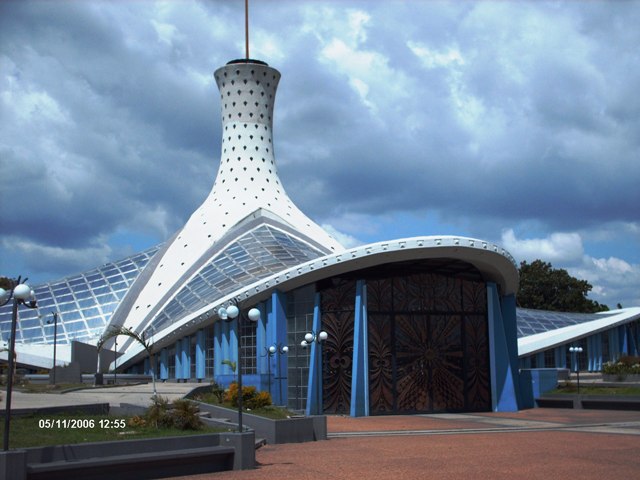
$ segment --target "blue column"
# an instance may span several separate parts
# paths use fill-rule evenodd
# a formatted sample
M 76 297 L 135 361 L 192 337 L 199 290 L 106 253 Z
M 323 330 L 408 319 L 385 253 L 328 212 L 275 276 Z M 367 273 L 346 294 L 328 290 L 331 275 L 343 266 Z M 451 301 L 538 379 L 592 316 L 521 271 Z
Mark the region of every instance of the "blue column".
M 287 345 L 287 325 L 285 305 L 286 305 L 286 294 L 276 291 L 271 296 L 267 303 L 267 322 L 265 334 L 266 336 L 266 349 L 273 344 L 280 348 Z M 288 355 L 277 352 L 271 359 L 271 371 L 273 379 L 272 386 L 272 395 L 273 403 L 277 405 L 287 405 L 288 401 Z
M 628 325 L 629 329 L 629 353 L 634 356 L 638 356 L 640 351 L 640 324 L 636 322 Z
M 538 352 L 536 355 L 536 367 L 539 368 L 545 368 L 545 356 L 544 352 Z
M 234 320 L 226 324 L 228 327 L 228 355 L 226 358 L 236 363 L 236 369 L 234 379 L 234 381 L 237 381 L 237 376 L 241 371 L 241 366 L 239 360 L 237 340 L 237 335 L 239 334 L 238 325 L 239 319 L 237 318 Z M 234 372 L 229 368 L 230 373 L 234 374 Z
M 223 335 L 222 330 L 222 321 L 218 320 L 214 324 L 214 336 L 213 340 L 214 350 L 214 377 L 216 382 L 219 382 L 218 378 L 223 372 L 222 365 L 220 360 L 226 357 L 223 356 L 222 343 L 222 339 Z
M 314 341 L 311 345 L 307 396 L 306 415 L 317 415 L 322 414 L 322 401 L 321 397 L 322 391 L 321 358 L 321 347 L 318 341 Z M 320 293 L 316 293 L 315 298 L 313 325 L 313 331 L 317 334 L 321 331 Z
M 607 333 L 609 336 L 609 353 L 610 361 L 617 362 L 620 355 L 620 345 L 618 332 L 618 328 L 615 327 L 607 331 Z
M 165 348 L 163 348 L 160 353 L 160 380 L 164 381 L 169 378 L 169 370 L 168 365 L 169 367 L 168 356 L 168 350 Z
M 558 368 L 567 368 L 566 361 L 566 346 L 564 345 L 560 345 L 554 349 L 555 363 L 555 367 Z
M 143 373 L 146 375 L 151 375 L 150 360 L 150 358 L 145 358 L 143 364 L 144 364 L 143 369 Z
M 369 407 L 368 354 L 367 319 L 366 284 L 364 280 L 360 280 L 356 282 L 356 291 L 354 321 L 354 345 L 352 369 L 351 401 L 350 410 L 350 415 L 354 417 L 363 416 L 369 416 Z
M 628 340 L 627 325 L 622 325 L 618 327 L 619 343 L 619 352 L 623 355 L 628 355 L 629 351 L 628 344 Z
M 190 337 L 187 336 L 182 339 L 182 377 L 185 382 L 189 380 L 191 376 L 191 350 Z
M 205 330 L 199 330 L 196 335 L 196 356 L 195 360 L 196 364 L 196 378 L 199 380 L 205 379 L 206 375 L 205 371 L 206 357 Z
M 515 297 L 511 295 L 503 297 L 501 305 L 496 284 L 491 282 L 487 282 L 487 287 L 490 363 L 491 377 L 492 411 L 517 411 L 519 403 L 519 380 L 518 373 L 516 325 L 515 310 Z
M 181 380 L 183 372 L 182 367 L 182 343 L 181 339 L 176 341 L 175 346 L 175 376 L 176 380 Z
M 264 391 L 268 391 L 268 381 L 267 374 L 269 370 L 268 366 L 269 358 L 267 353 L 267 349 L 270 344 L 268 338 L 268 325 L 269 321 L 268 314 L 266 314 L 265 303 L 261 303 L 255 307 L 260 310 L 260 318 L 256 324 L 256 362 L 257 372 L 260 384 L 259 390 Z

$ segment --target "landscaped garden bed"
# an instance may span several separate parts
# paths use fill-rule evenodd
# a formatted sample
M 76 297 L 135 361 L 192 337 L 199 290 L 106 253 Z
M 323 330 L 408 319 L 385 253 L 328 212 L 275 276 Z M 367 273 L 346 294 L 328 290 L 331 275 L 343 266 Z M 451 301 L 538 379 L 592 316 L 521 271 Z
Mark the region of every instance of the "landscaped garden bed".
M 270 405 L 271 399 L 267 392 L 257 392 L 255 387 L 243 387 L 243 423 L 255 431 L 256 437 L 264 439 L 270 444 L 306 442 L 310 441 L 323 440 L 327 438 L 326 416 L 321 416 L 308 417 L 296 414 L 282 407 Z M 237 387 L 233 382 L 228 390 L 223 389 L 216 384 L 201 387 L 190 393 L 189 398 L 198 402 L 201 411 L 209 413 L 213 418 L 234 424 L 238 424 Z

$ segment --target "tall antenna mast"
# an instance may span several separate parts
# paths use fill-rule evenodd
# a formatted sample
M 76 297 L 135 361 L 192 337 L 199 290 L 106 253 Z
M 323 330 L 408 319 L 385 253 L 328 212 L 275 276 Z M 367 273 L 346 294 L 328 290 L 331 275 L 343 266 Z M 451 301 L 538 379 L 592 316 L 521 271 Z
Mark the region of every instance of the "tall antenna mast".
M 249 25 L 248 4 L 248 0 L 245 0 L 245 43 L 246 49 L 245 47 L 246 58 L 248 61 L 249 57 Z

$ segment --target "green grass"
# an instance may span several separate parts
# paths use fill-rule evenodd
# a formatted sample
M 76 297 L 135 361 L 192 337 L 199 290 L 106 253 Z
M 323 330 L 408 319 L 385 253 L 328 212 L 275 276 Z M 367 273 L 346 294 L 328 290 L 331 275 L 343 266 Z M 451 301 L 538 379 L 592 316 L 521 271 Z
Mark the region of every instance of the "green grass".
M 79 415 L 61 414 L 59 415 L 48 415 L 16 416 L 12 417 L 10 425 L 10 445 L 11 449 L 20 448 L 119 440 L 189 435 L 220 432 L 227 429 L 204 427 L 199 430 L 181 430 L 169 428 L 156 428 L 148 426 L 129 426 L 130 417 L 120 417 L 101 415 Z M 121 422 L 113 422 L 123 418 L 125 426 L 121 426 Z M 2 431 L 4 430 L 4 417 L 0 423 Z M 107 420 L 112 428 L 106 428 Z M 93 423 L 93 429 L 88 425 Z
M 640 387 L 636 386 L 616 387 L 609 387 L 586 385 L 581 385 L 580 390 L 580 395 L 599 395 L 622 396 L 640 396 Z M 578 392 L 577 385 L 572 383 L 568 385 L 564 385 L 554 390 L 547 392 L 547 394 L 577 394 Z
M 261 407 L 261 408 L 249 410 L 245 409 L 242 411 L 250 414 L 276 420 L 281 419 L 286 419 L 296 415 L 296 414 L 284 408 L 272 405 Z M 222 407 L 237 411 L 237 406 L 232 405 L 230 402 L 219 403 L 217 396 L 212 393 L 202 393 L 193 397 L 192 399 L 200 402 Z

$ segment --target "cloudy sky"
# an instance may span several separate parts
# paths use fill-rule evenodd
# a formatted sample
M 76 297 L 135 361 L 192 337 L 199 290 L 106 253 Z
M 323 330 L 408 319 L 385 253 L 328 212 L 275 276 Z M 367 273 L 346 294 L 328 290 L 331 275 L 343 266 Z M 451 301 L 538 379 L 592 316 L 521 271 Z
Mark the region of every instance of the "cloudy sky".
M 640 1 L 541 2 L 331 1 L 255 0 L 250 4 L 251 56 L 265 61 L 282 72 L 275 112 L 274 139 L 280 174 L 290 196 L 306 213 L 350 245 L 418 235 L 451 234 L 480 238 L 501 244 L 519 261 L 540 258 L 589 281 L 594 287 L 591 297 L 612 307 L 640 305 L 640 26 Z M 28 275 L 33 283 L 53 280 L 153 246 L 179 229 L 211 189 L 220 156 L 219 96 L 211 73 L 229 60 L 244 56 L 244 4 L 241 0 L 175 1 L 52 1 L 0 1 L 0 256 L 0 276 Z

